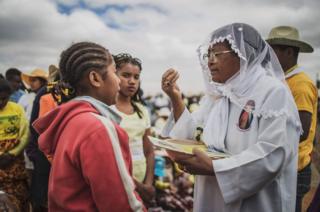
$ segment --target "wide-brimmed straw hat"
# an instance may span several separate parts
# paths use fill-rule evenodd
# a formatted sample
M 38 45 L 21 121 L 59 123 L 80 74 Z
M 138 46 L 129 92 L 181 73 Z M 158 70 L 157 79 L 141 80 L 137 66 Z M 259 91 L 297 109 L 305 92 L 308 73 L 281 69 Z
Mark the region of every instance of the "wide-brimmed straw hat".
M 289 26 L 279 26 L 274 28 L 270 31 L 268 39 L 266 41 L 271 45 L 280 45 L 298 47 L 300 52 L 309 53 L 313 52 L 313 47 L 309 44 L 308 43 L 301 40 L 300 39 L 299 33 L 297 29 L 293 27 Z
M 30 78 L 34 77 L 38 77 L 43 79 L 47 81 L 48 80 L 48 76 L 47 72 L 46 72 L 43 70 L 38 68 L 33 70 L 29 73 L 22 73 L 21 76 L 22 80 L 28 85 L 30 86 Z

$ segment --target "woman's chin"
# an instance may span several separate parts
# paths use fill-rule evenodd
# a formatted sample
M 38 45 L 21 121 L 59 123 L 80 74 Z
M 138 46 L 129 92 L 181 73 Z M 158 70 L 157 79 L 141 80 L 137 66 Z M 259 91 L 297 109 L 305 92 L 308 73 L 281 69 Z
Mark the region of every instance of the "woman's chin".
M 219 79 L 218 78 L 213 76 L 212 79 L 213 82 L 217 83 L 221 83 Z

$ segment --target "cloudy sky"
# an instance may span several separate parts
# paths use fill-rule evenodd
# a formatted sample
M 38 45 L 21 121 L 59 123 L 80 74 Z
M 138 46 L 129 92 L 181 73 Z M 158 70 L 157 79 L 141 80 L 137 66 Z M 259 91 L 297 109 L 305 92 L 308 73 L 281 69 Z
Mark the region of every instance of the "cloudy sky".
M 301 54 L 299 61 L 306 69 L 308 74 L 314 79 L 320 68 L 320 29 L 319 25 L 320 15 L 320 0 L 271 0 L 267 1 L 253 0 L 227 0 L 223 1 L 211 0 L 156 0 L 152 1 L 142 0 L 0 0 L 0 73 L 4 73 L 9 67 L 16 67 L 24 71 L 29 71 L 37 67 L 45 69 L 51 64 L 57 64 L 61 51 L 75 41 L 93 41 L 101 44 L 108 48 L 113 54 L 128 52 L 141 59 L 143 63 L 142 88 L 148 93 L 160 92 L 160 81 L 162 73 L 171 66 L 180 71 L 179 85 L 183 91 L 191 93 L 197 92 L 203 89 L 200 67 L 197 59 L 196 50 L 198 46 L 210 32 L 219 27 L 234 22 L 245 22 L 255 27 L 266 38 L 271 28 L 280 25 L 292 25 L 297 27 L 303 40 L 307 41 L 315 48 L 315 52 L 311 54 Z

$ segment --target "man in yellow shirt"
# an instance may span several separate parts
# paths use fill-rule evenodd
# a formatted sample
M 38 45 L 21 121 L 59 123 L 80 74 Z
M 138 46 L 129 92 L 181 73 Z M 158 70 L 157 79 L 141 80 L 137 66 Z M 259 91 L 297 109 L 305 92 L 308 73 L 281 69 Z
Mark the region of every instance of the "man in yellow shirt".
M 309 53 L 313 52 L 312 46 L 307 43 L 300 40 L 298 31 L 296 28 L 289 26 L 280 26 L 272 29 L 267 40 L 274 50 L 285 73 L 286 80 L 289 87 L 296 102 L 303 130 L 303 134 L 300 136 L 298 169 L 297 188 L 296 208 L 296 212 L 300 212 L 303 198 L 306 193 L 310 190 L 311 176 L 311 170 L 310 166 L 311 162 L 311 154 L 313 147 L 313 142 L 315 137 L 317 114 L 317 102 L 318 96 L 317 89 L 312 81 L 304 72 L 305 70 L 297 64 L 298 56 L 300 52 Z

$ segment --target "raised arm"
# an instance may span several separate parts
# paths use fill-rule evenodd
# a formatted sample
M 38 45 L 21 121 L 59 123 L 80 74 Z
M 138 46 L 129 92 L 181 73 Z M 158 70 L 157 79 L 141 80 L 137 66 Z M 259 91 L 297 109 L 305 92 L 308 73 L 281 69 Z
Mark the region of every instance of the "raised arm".
M 182 95 L 178 86 L 176 83 L 179 77 L 179 73 L 175 70 L 173 69 L 169 69 L 163 74 L 162 79 L 162 89 L 169 97 L 172 103 L 172 107 L 175 121 L 177 121 L 179 119 L 185 108 L 184 101 L 183 103 Z

